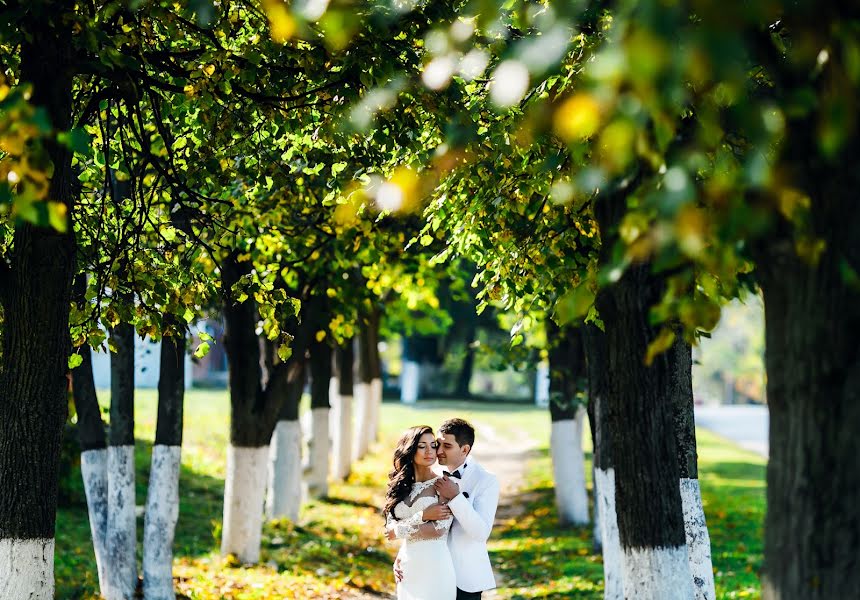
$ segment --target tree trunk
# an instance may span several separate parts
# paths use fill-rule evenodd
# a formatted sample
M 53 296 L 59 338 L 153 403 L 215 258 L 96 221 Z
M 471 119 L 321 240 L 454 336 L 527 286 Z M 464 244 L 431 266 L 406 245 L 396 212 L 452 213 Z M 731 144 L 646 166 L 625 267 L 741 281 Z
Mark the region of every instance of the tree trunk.
M 402 360 L 400 381 L 401 395 L 401 402 L 405 404 L 415 404 L 420 396 L 421 387 L 422 361 L 421 344 L 416 336 L 403 337 L 403 343 Z
M 256 563 L 259 558 L 269 445 L 279 408 L 278 398 L 262 388 L 260 357 L 260 346 L 256 330 L 256 307 L 251 298 L 240 304 L 229 298 L 233 285 L 253 270 L 249 261 L 237 261 L 235 254 L 223 259 L 221 267 L 222 288 L 227 296 L 224 305 L 225 327 L 224 345 L 229 364 L 229 379 L 231 406 L 231 439 L 228 451 L 221 547 L 221 555 L 233 554 L 243 563 Z M 269 388 L 275 384 L 275 377 L 270 377 Z
M 359 330 L 358 343 L 358 377 L 354 387 L 355 393 L 356 424 L 355 437 L 355 460 L 360 460 L 367 454 L 371 440 L 371 433 L 374 406 L 373 389 L 374 370 L 369 328 L 368 323 L 362 323 Z
M 353 382 L 354 355 L 353 340 L 348 340 L 335 351 L 335 370 L 331 395 L 336 400 L 335 409 L 333 445 L 333 475 L 336 479 L 345 480 L 350 474 L 352 458 Z
M 174 535 L 179 513 L 179 487 L 185 382 L 185 341 L 184 332 L 180 330 L 175 335 L 163 337 L 161 342 L 159 384 L 158 416 L 155 443 L 153 447 L 144 526 L 143 585 L 144 599 L 149 600 L 171 600 L 175 598 L 172 567 Z M 167 315 L 164 322 L 172 322 Z
M 680 474 L 680 489 L 690 570 L 696 600 L 714 600 L 716 597 L 709 535 L 703 507 L 697 469 L 697 456 L 692 379 L 692 348 L 682 339 L 680 332 L 669 352 L 671 361 L 674 367 L 674 376 L 670 390 L 673 398 L 674 406 L 675 429 L 677 442 L 677 457 Z
M 455 386 L 453 391 L 456 398 L 471 398 L 470 385 L 474 371 L 475 353 L 475 349 L 472 345 L 476 342 L 477 332 L 476 328 L 472 325 L 469 329 L 465 338 L 465 355 L 459 372 L 457 376 Z
M 288 362 L 289 367 L 289 375 L 284 389 L 277 393 L 284 393 L 285 399 L 273 437 L 269 471 L 269 482 L 266 509 L 269 518 L 286 518 L 294 522 L 298 520 L 302 499 L 302 433 L 299 421 L 299 406 L 306 379 L 306 364 L 303 357 L 299 357 L 294 353 Z
M 76 243 L 69 218 L 65 234 L 28 224 L 16 224 L 8 263 L 0 264 L 0 292 L 4 315 L 0 377 L 0 550 L 0 573 L 5 573 L 0 596 L 40 600 L 54 597 L 53 563 L 60 441 L 67 414 L 67 381 L 69 344 L 69 318 Z M 56 132 L 70 129 L 72 107 L 71 28 L 45 23 L 41 15 L 25 16 L 20 24 L 30 36 L 21 45 L 20 81 L 32 83 L 31 104 L 42 107 Z M 47 140 L 46 151 L 53 166 L 47 199 L 64 204 L 68 216 L 73 214 L 71 151 L 66 147 Z
M 308 483 L 308 493 L 310 498 L 321 498 L 327 496 L 328 492 L 329 460 L 331 448 L 329 427 L 330 419 L 330 396 L 332 368 L 332 350 L 328 343 L 324 341 L 312 343 L 310 351 L 312 433 L 309 450 L 310 458 L 310 475 Z
M 302 501 L 302 430 L 299 421 L 299 406 L 307 377 L 308 366 L 306 356 L 316 333 L 321 327 L 326 304 L 319 297 L 309 297 L 302 302 L 301 319 L 293 321 L 294 333 L 292 356 L 284 365 L 278 377 L 270 383 L 270 393 L 280 399 L 279 415 L 274 432 L 270 437 L 272 441 L 268 472 L 269 490 L 266 502 L 267 515 L 271 518 L 285 517 L 297 522 Z
M 600 508 L 600 504 L 598 501 L 596 467 L 595 416 L 595 404 L 593 396 L 591 392 L 591 376 L 589 372 L 589 361 L 587 355 L 587 345 L 586 338 L 587 334 L 584 328 L 581 331 L 583 350 L 583 354 L 586 364 L 586 385 L 587 393 L 586 412 L 592 444 L 592 475 L 593 487 L 592 491 L 593 499 L 592 543 L 594 552 L 603 554 Z
M 560 525 L 584 525 L 589 521 L 584 458 L 582 447 L 582 430 L 584 411 L 579 401 L 578 393 L 584 380 L 585 369 L 581 338 L 578 331 L 569 327 L 561 329 L 548 319 L 547 324 L 547 338 L 551 376 L 550 389 L 551 447 L 556 503 Z
M 367 330 L 368 338 L 368 354 L 370 362 L 370 374 L 371 378 L 370 389 L 371 406 L 369 440 L 370 444 L 378 442 L 379 436 L 382 402 L 382 364 L 379 349 L 380 321 L 380 313 L 377 308 L 373 308 L 370 313 Z
M 672 382 L 675 366 L 668 353 L 660 354 L 649 367 L 644 364 L 647 347 L 657 334 L 649 320 L 649 311 L 659 300 L 663 292 L 663 281 L 652 273 L 650 263 L 631 265 L 618 282 L 611 285 L 598 295 L 598 305 L 606 330 L 610 391 L 607 395 L 609 406 L 609 425 L 613 442 L 619 531 L 624 560 L 624 597 L 651 600 L 688 600 L 693 594 L 689 568 L 679 484 L 680 477 L 671 397 L 666 393 Z
M 108 586 L 102 593 L 108 600 L 133 598 L 138 582 L 136 553 L 137 541 L 136 533 L 134 439 L 134 351 L 135 331 L 132 325 L 120 322 L 111 332 L 111 340 L 116 350 L 110 355 L 111 386 L 110 425 L 108 439 L 108 456 L 107 465 L 108 487 L 107 551 L 109 559 Z
M 92 349 L 86 345 L 79 349 L 83 362 L 72 371 L 75 408 L 78 418 L 78 431 L 81 450 L 81 469 L 87 503 L 89 521 L 97 567 L 100 591 L 106 592 L 108 576 L 107 571 L 109 567 L 106 542 L 107 530 L 108 504 L 107 445 L 104 423 L 101 417 L 94 380 L 92 364 Z
M 601 540 L 604 570 L 604 597 L 608 600 L 623 600 L 623 558 L 618 527 L 615 497 L 615 471 L 613 461 L 612 437 L 609 428 L 609 407 L 606 396 L 609 392 L 609 385 L 607 371 L 607 358 L 606 335 L 594 325 L 584 325 L 583 341 L 586 358 L 590 403 L 593 407 L 593 426 L 592 430 L 593 450 L 595 513 L 600 514 Z
M 853 177 L 832 177 L 815 184 L 825 187 L 814 200 L 816 226 L 828 243 L 817 265 L 812 266 L 793 255 L 793 245 L 787 245 L 782 254 L 775 256 L 761 278 L 765 304 L 766 332 L 767 395 L 770 412 L 770 459 L 768 464 L 763 597 L 767 600 L 802 598 L 812 600 L 855 597 L 860 585 L 860 510 L 860 469 L 856 466 L 860 450 L 860 355 L 860 289 L 849 270 L 860 273 L 860 214 L 854 193 L 857 184 L 856 167 Z M 833 213 L 823 213 L 828 200 Z

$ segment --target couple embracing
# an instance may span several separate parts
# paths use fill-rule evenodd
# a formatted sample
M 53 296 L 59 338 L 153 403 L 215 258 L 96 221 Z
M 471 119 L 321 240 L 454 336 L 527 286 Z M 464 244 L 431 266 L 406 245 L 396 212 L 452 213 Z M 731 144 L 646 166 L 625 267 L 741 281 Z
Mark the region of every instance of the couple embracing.
M 383 514 L 386 520 L 386 534 L 389 540 L 399 539 L 403 542 L 394 564 L 398 600 L 480 600 L 482 592 L 494 588 L 495 583 L 487 549 L 487 543 L 493 524 L 498 503 L 500 486 L 496 476 L 488 472 L 470 456 L 475 437 L 473 426 L 461 419 L 449 419 L 440 426 L 438 439 L 430 426 L 412 427 L 403 434 L 395 450 Z

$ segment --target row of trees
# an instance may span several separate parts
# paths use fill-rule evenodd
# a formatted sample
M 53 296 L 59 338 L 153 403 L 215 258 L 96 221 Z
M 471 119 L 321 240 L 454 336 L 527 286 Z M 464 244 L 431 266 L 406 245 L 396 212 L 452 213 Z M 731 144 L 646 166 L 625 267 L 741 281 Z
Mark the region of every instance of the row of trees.
M 430 249 L 434 265 L 459 254 L 474 260 L 479 299 L 522 314 L 510 344 L 518 346 L 529 323 L 587 324 L 583 344 L 589 375 L 602 532 L 609 593 L 648 598 L 714 597 L 704 552 L 691 541 L 691 523 L 703 528 L 692 431 L 689 346 L 719 319 L 719 305 L 748 285 L 764 290 L 771 433 L 763 595 L 769 598 L 832 598 L 856 588 L 857 473 L 849 467 L 856 452 L 858 355 L 851 335 L 860 329 L 860 213 L 850 193 L 856 176 L 857 16 L 835 5 L 718 3 L 674 4 L 645 0 L 624 3 L 430 2 L 406 9 L 382 2 L 357 9 L 331 2 L 323 12 L 271 2 L 229 2 L 195 11 L 158 1 L 133 11 L 120 1 L 72 10 L 46 1 L 14 4 L 3 12 L 2 187 L 2 370 L 0 374 L 0 489 L 0 556 L 9 556 L 16 590 L 50 590 L 59 436 L 65 412 L 65 376 L 73 346 L 104 343 L 98 320 L 112 327 L 109 344 L 118 350 L 128 339 L 129 325 L 150 336 L 168 336 L 220 305 L 226 317 L 232 412 L 230 473 L 251 477 L 261 507 L 266 445 L 273 436 L 288 449 L 296 437 L 278 423 L 294 421 L 289 393 L 304 379 L 308 352 L 327 339 L 339 348 L 381 309 L 391 268 L 405 245 Z M 225 505 L 225 551 L 253 549 L 257 525 L 235 522 L 238 482 L 229 476 Z M 568 389 L 581 374 L 565 360 L 553 373 L 556 423 L 576 421 Z M 129 431 L 118 387 L 109 445 L 122 449 Z M 418 234 L 384 214 L 415 211 L 427 196 L 426 225 Z M 571 348 L 567 333 L 550 332 L 552 347 Z M 87 275 L 82 298 L 71 291 L 77 275 Z M 610 543 L 614 501 L 619 541 Z M 325 381 L 327 360 L 319 360 L 317 382 Z

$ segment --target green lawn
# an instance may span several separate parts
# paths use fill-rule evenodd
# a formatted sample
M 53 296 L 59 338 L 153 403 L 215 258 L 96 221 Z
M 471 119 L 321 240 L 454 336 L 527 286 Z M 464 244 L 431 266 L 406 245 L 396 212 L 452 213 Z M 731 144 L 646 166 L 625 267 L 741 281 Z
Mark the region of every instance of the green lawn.
M 500 435 L 533 439 L 541 449 L 530 463 L 522 495 L 514 501 L 526 504 L 525 516 L 502 524 L 494 534 L 491 547 L 494 562 L 508 585 L 499 593 L 502 599 L 602 598 L 602 569 L 600 556 L 592 554 L 590 529 L 560 529 L 555 526 L 548 445 L 549 429 L 547 411 L 528 406 L 431 401 L 412 408 L 386 402 L 382 415 L 382 443 L 356 467 L 348 482 L 331 486 L 331 498 L 306 504 L 298 523 L 274 522 L 264 526 L 262 565 L 250 569 L 224 563 L 218 555 L 224 472 L 229 432 L 229 405 L 225 391 L 191 391 L 186 398 L 180 519 L 177 531 L 175 568 L 180 593 L 191 598 L 347 598 L 350 591 L 394 592 L 389 569 L 395 548 L 379 539 L 382 522 L 379 513 L 394 440 L 406 426 L 425 423 L 435 427 L 445 418 L 456 414 L 493 428 Z M 761 562 L 761 525 L 764 514 L 764 460 L 704 432 L 698 433 L 702 486 L 717 573 L 717 592 L 719 598 L 756 597 L 760 594 L 757 572 Z M 80 502 L 59 511 L 57 526 L 56 571 L 58 598 L 95 598 L 97 582 L 85 506 Z M 144 505 L 151 442 L 155 429 L 156 403 L 154 390 L 139 391 L 136 414 L 138 505 Z M 77 470 L 71 477 L 79 498 L 83 498 Z

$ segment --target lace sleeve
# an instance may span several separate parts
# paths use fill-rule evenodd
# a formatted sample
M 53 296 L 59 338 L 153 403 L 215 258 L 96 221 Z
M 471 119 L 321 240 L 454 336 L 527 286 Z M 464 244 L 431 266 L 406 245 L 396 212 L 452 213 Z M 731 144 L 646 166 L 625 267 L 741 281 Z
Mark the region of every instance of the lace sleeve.
M 416 512 L 408 518 L 400 520 L 394 519 L 389 516 L 387 524 L 388 529 L 393 529 L 397 538 L 412 541 L 439 539 L 446 536 L 453 521 L 453 517 L 447 519 L 434 521 L 422 521 L 423 510 L 439 501 L 433 487 L 429 486 L 417 495 L 408 499 L 410 508 L 414 508 Z
M 424 522 L 422 519 L 422 512 L 418 512 L 407 519 L 401 520 L 393 519 L 390 514 L 387 519 L 386 527 L 394 531 L 396 539 L 411 539 L 414 534 L 418 531 Z

